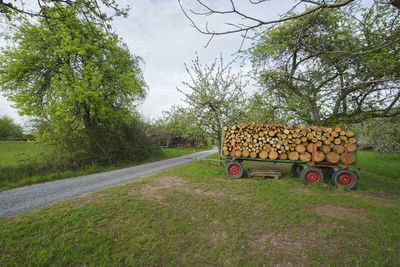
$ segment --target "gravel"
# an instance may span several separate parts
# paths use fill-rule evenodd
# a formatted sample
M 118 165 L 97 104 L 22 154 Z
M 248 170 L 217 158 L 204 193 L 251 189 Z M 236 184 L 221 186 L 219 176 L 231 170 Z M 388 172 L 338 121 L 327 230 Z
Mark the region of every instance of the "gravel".
M 5 217 L 47 205 L 54 202 L 70 198 L 111 186 L 116 185 L 142 177 L 162 170 L 193 161 L 193 154 L 175 158 L 149 163 L 127 168 L 77 177 L 73 178 L 44 183 L 0 192 L 0 217 Z M 196 158 L 203 158 L 217 152 L 216 148 L 211 150 L 196 153 Z

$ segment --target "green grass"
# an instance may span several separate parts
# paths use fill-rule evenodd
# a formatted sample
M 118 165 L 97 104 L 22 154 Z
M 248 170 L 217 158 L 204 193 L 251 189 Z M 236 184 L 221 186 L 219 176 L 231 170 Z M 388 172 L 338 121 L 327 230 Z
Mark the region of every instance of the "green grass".
M 5 167 L 15 167 L 23 161 L 40 156 L 47 153 L 51 150 L 51 147 L 46 145 L 42 145 L 25 142 L 19 141 L 0 141 L 0 168 Z
M 265 179 L 229 179 L 224 172 L 224 168 L 197 163 L 191 163 L 170 169 L 132 183 L 95 192 L 91 194 L 57 203 L 53 205 L 0 220 L 0 266 L 48 265 L 56 266 L 75 265 L 104 266 L 186 266 L 221 265 L 246 266 L 269 265 L 341 266 L 345 265 L 358 266 L 398 266 L 400 259 L 400 191 L 393 192 L 390 185 L 384 184 L 379 195 L 372 188 L 360 186 L 355 190 L 349 191 L 330 185 L 304 185 L 300 180 L 290 177 L 287 167 L 279 165 L 284 170 L 282 180 Z M 360 184 L 369 184 L 371 178 L 365 177 L 362 170 Z M 371 172 L 399 185 L 399 180 Z
M 101 166 L 97 165 L 87 166 L 77 170 L 69 170 L 61 171 L 56 168 L 54 170 L 49 164 L 49 156 L 53 148 L 50 146 L 34 144 L 25 142 L 11 141 L 0 141 L 0 191 L 2 191 L 17 187 L 44 182 L 73 177 L 95 173 L 121 168 L 133 166 L 144 163 L 176 157 L 193 153 L 193 148 L 164 148 L 154 157 L 149 158 L 143 161 L 131 163 L 122 163 L 117 165 L 105 166 Z M 203 146 L 195 150 L 197 152 L 211 149 L 211 146 Z
M 400 179 L 400 155 L 396 154 L 382 153 L 371 151 L 358 151 L 358 165 L 363 171 L 377 174 L 381 175 L 385 177 L 396 179 Z

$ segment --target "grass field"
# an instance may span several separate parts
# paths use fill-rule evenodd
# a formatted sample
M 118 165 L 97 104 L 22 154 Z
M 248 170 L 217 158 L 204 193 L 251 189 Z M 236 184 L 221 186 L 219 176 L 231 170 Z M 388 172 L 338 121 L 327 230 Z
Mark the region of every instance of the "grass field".
M 41 145 L 20 141 L 0 141 L 0 168 L 5 167 L 15 167 L 23 161 L 40 156 L 40 155 L 48 153 L 51 147 L 46 145 Z
M 244 266 L 269 265 L 344 266 L 398 266 L 400 261 L 400 177 L 390 173 L 386 176 L 378 171 L 380 156 L 371 155 L 371 161 L 360 162 L 362 168 L 367 165 L 371 168 L 361 172 L 360 183 L 356 190 L 349 191 L 330 185 L 305 185 L 297 179 L 292 178 L 286 165 L 273 165 L 283 171 L 283 177 L 279 180 L 244 179 L 232 180 L 225 176 L 224 168 L 195 163 L 179 166 L 127 184 L 110 188 L 11 217 L 0 219 L 0 265 L 6 266 L 37 265 L 146 266 L 150 265 L 177 266 L 227 265 Z M 399 162 L 393 161 L 390 166 L 397 170 Z M 380 179 L 386 181 L 375 188 Z
M 193 153 L 193 148 L 164 148 L 156 156 L 140 162 L 136 162 L 129 164 L 126 163 L 112 166 L 100 166 L 96 165 L 88 166 L 82 169 L 61 171 L 55 170 L 48 170 L 42 162 L 49 156 L 53 148 L 49 146 L 17 141 L 0 141 L 0 191 L 31 184 L 56 180 L 94 173 L 106 171 L 118 168 L 133 166 L 138 164 L 171 158 Z M 211 149 L 211 146 L 205 146 L 195 149 L 198 152 Z

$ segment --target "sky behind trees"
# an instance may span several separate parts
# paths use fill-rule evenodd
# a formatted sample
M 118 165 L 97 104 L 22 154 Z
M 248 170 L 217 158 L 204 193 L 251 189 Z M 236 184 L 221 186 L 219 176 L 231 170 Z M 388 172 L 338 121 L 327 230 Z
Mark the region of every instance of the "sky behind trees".
M 179 7 L 177 0 L 136 0 L 134 1 L 120 1 L 121 6 L 130 5 L 131 9 L 128 19 L 116 18 L 113 23 L 116 32 L 128 46 L 132 53 L 143 58 L 145 63 L 144 68 L 144 76 L 150 90 L 141 108 L 141 113 L 147 117 L 153 117 L 159 115 L 173 104 L 183 104 L 182 95 L 176 89 L 177 85 L 183 88 L 182 81 L 188 79 L 183 63 L 190 63 L 194 58 L 197 50 L 201 64 L 209 64 L 222 53 L 227 62 L 233 59 L 232 54 L 238 51 L 241 41 L 240 35 L 223 36 L 214 38 L 207 48 L 204 47 L 209 37 L 201 34 L 189 25 L 189 21 L 185 18 Z M 280 1 L 269 1 L 256 9 L 250 5 L 242 6 L 243 10 L 248 12 L 250 7 L 252 14 L 261 16 L 265 19 L 275 19 L 293 4 L 292 0 Z M 25 120 L 17 115 L 16 109 L 11 108 L 12 103 L 6 101 L 5 97 L 0 96 L 0 114 L 10 116 L 18 123 L 23 124 Z M 226 0 L 209 1 L 217 6 L 222 7 L 230 3 Z M 182 0 L 182 4 L 188 8 L 192 7 L 193 0 Z M 6 42 L 0 39 L 0 46 L 4 46 Z M 205 18 L 199 18 L 200 23 L 205 23 Z M 215 23 L 224 25 L 216 18 Z M 250 65 L 245 66 L 249 69 Z

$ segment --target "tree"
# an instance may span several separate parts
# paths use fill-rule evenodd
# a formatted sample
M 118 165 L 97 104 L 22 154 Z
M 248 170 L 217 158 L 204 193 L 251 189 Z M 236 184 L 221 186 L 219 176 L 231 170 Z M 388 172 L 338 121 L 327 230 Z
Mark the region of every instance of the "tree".
M 246 112 L 245 116 L 245 120 L 249 122 L 262 123 L 279 123 L 284 124 L 288 123 L 291 119 L 291 115 L 286 111 L 282 109 L 282 104 L 278 101 L 272 98 L 273 96 L 264 91 L 265 92 L 255 92 L 246 102 L 245 108 Z
M 14 123 L 13 119 L 7 116 L 2 116 L 4 117 L 0 117 L 0 138 L 3 139 L 22 138 L 23 138 L 23 134 L 22 127 Z
M 184 101 L 191 107 L 191 111 L 194 116 L 193 124 L 203 127 L 213 136 L 217 138 L 218 142 L 218 148 L 220 151 L 221 143 L 221 135 L 223 126 L 235 124 L 243 120 L 245 112 L 243 108 L 245 99 L 243 89 L 247 85 L 242 80 L 240 74 L 232 74 L 231 68 L 230 64 L 225 65 L 221 56 L 217 59 L 209 66 L 208 65 L 202 66 L 197 55 L 196 56 L 191 67 L 185 66 L 187 72 L 190 78 L 189 82 L 184 81 L 183 85 L 191 91 L 187 92 L 178 88 L 178 91 L 182 93 L 185 97 Z
M 212 4 L 208 4 L 201 0 L 192 1 L 198 4 L 192 9 L 186 10 L 182 4 L 182 0 L 177 0 L 183 13 L 189 21 L 191 26 L 201 33 L 210 36 L 209 42 L 216 36 L 239 33 L 243 33 L 243 38 L 257 39 L 259 31 L 264 31 L 266 27 L 275 26 L 283 22 L 291 21 L 299 19 L 312 20 L 317 15 L 326 10 L 331 10 L 344 8 L 350 6 L 360 5 L 364 1 L 350 0 L 297 0 L 289 10 L 280 15 L 278 19 L 272 20 L 265 20 L 254 15 L 249 12 L 244 12 L 240 10 L 234 0 L 226 0 L 226 4 L 227 8 L 223 9 L 214 8 Z M 196 21 L 194 17 L 218 17 L 218 21 L 224 21 L 225 28 L 221 30 L 221 25 L 211 26 L 207 20 L 203 27 Z M 267 0 L 249 0 L 246 9 L 256 9 L 265 8 L 267 4 L 274 4 Z M 400 9 L 400 0 L 382 1 L 375 0 L 373 4 L 384 4 L 388 6 L 392 6 Z M 296 10 L 304 10 L 297 13 Z
M 359 122 L 369 118 L 380 117 L 392 117 L 400 113 L 398 101 L 400 97 L 399 52 L 400 47 L 399 36 L 394 37 L 392 33 L 400 31 L 399 12 L 388 5 L 376 5 L 368 9 L 364 8 L 322 11 L 311 22 L 305 17 L 285 22 L 261 35 L 259 40 L 250 50 L 249 54 L 259 82 L 265 89 L 265 93 L 272 95 L 293 118 L 293 122 L 304 122 L 312 124 L 332 124 L 342 122 Z M 386 41 L 395 38 L 390 42 Z
M 184 107 L 173 105 L 169 110 L 164 112 L 163 120 L 169 132 L 176 136 L 181 136 L 179 137 L 187 138 L 203 140 L 207 134 L 207 133 L 203 126 L 198 123 L 197 119 L 198 119 L 196 114 L 192 108 L 182 108 Z
M 34 24 L 27 22 L 22 25 L 13 37 L 16 45 L 2 50 L 0 68 L 0 83 L 1 89 L 15 105 L 21 114 L 32 116 L 40 122 L 39 140 L 53 141 L 68 151 L 82 151 L 85 155 L 90 154 L 92 158 L 101 158 L 108 162 L 118 157 L 118 150 L 123 145 L 118 137 L 130 135 L 124 131 L 136 120 L 135 110 L 136 103 L 144 98 L 146 93 L 146 87 L 140 66 L 141 58 L 130 54 L 126 46 L 114 35 L 107 34 L 101 27 L 90 27 L 88 22 L 75 16 L 75 9 L 64 8 L 63 12 L 67 15 L 60 24 L 60 19 L 48 20 L 39 18 L 39 23 Z M 57 15 L 53 13 L 54 9 L 47 9 L 46 14 Z
M 122 16 L 127 17 L 129 8 L 121 8 L 118 4 L 116 0 L 59 0 L 37 0 L 37 7 L 29 10 L 24 7 L 25 3 L 22 1 L 9 0 L 9 1 L 0 0 L 0 16 L 4 16 L 10 22 L 15 16 L 22 15 L 47 19 L 57 19 L 66 18 L 72 14 L 65 12 L 65 8 L 67 8 L 74 11 L 74 16 L 81 16 L 92 26 L 97 26 L 102 25 L 106 30 L 111 28 L 110 22 L 114 16 Z M 50 13 L 45 11 L 50 8 L 54 11 Z M 110 10 L 112 14 L 109 14 Z

